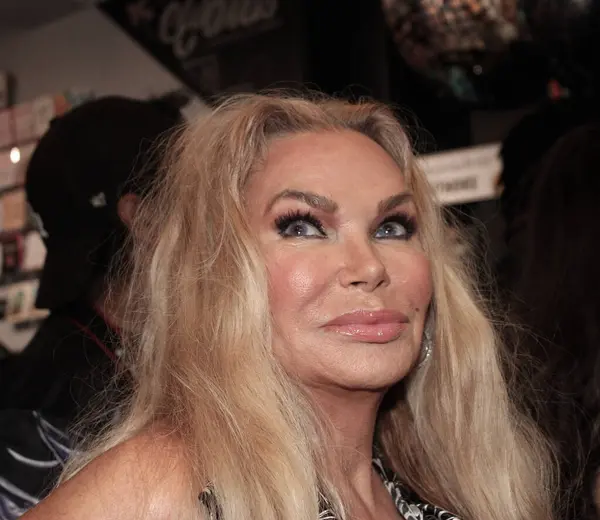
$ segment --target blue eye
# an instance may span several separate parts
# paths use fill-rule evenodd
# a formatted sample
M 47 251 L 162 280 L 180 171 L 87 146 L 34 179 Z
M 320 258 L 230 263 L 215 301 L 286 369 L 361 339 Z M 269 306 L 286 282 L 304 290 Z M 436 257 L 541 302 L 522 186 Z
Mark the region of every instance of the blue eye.
M 276 229 L 281 236 L 285 238 L 303 237 L 312 238 L 324 238 L 325 232 L 322 223 L 309 212 L 303 212 L 295 211 L 277 218 L 275 222 Z
M 413 218 L 403 214 L 397 214 L 387 218 L 380 224 L 375 233 L 375 238 L 380 239 L 400 239 L 407 240 L 411 238 L 416 231 L 416 224 Z

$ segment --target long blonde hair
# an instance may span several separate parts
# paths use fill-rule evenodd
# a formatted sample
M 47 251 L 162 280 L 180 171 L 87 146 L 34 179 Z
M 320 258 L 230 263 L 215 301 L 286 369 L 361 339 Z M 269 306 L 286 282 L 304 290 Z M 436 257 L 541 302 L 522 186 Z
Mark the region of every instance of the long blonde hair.
M 73 462 L 68 474 L 76 472 L 95 456 L 157 424 L 177 434 L 189 463 L 197 493 L 209 482 L 217 499 L 222 520 L 316 520 L 322 492 L 342 517 L 345 511 L 325 466 L 328 452 L 321 428 L 303 394 L 283 372 L 271 353 L 271 329 L 266 274 L 246 219 L 244 188 L 274 138 L 301 132 L 353 130 L 378 142 L 398 164 L 416 201 L 424 246 L 431 260 L 434 284 L 435 346 L 431 360 L 403 383 L 407 390 L 380 413 L 376 439 L 396 473 L 423 498 L 469 520 L 546 520 L 551 519 L 549 466 L 543 439 L 512 402 L 502 373 L 499 342 L 464 261 L 458 259 L 448 245 L 440 212 L 424 175 L 418 167 L 405 131 L 389 107 L 373 102 L 350 103 L 321 97 L 313 99 L 280 95 L 238 95 L 227 100 L 206 117 L 184 130 L 170 146 L 163 177 L 139 208 L 134 228 L 127 345 L 128 359 L 136 389 L 120 420 L 96 445 Z

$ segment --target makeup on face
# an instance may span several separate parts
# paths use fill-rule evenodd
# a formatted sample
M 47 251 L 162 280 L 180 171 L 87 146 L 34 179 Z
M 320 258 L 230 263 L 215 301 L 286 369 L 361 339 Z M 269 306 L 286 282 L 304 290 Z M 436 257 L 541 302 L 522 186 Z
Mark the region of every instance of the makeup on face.
M 399 338 L 402 333 L 407 329 L 409 323 L 409 319 L 404 313 L 389 309 L 378 309 L 374 310 L 366 309 L 358 309 L 341 315 L 328 322 L 324 325 L 324 329 L 328 332 L 336 333 L 357 340 L 372 343 L 387 343 Z
M 328 231 L 323 219 L 319 218 L 319 213 L 331 216 L 336 214 L 339 207 L 337 203 L 329 198 L 315 193 L 286 189 L 276 195 L 268 205 L 266 213 L 271 211 L 278 201 L 287 200 L 298 201 L 298 208 L 288 210 L 278 215 L 274 221 L 275 228 L 282 238 L 317 238 L 324 239 L 328 237 Z M 373 238 L 379 240 L 395 239 L 400 240 L 410 240 L 417 231 L 416 219 L 413 214 L 405 209 L 411 201 L 412 197 L 410 193 L 404 192 L 392 196 L 379 202 L 377 206 L 378 215 L 371 227 L 370 232 Z M 399 209 L 404 207 L 404 211 Z
M 401 379 L 418 359 L 422 326 L 431 296 L 431 275 L 429 262 L 421 243 L 415 201 L 397 164 L 380 146 L 363 135 L 349 132 L 304 134 L 276 141 L 271 146 L 262 168 L 248 184 L 249 216 L 269 275 L 269 296 L 273 330 L 273 351 L 283 366 L 307 385 L 332 385 L 339 388 L 384 388 Z

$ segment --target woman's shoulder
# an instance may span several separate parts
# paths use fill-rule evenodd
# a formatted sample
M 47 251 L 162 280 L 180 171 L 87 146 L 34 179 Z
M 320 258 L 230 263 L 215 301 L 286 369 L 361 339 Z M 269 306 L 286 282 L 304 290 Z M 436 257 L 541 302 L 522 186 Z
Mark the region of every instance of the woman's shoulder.
M 190 468 L 187 463 L 182 445 L 175 436 L 155 432 L 138 435 L 106 452 L 92 461 L 73 477 L 62 484 L 36 507 L 23 517 L 24 520 L 63 520 L 85 518 L 92 520 L 148 519 L 157 520 L 179 517 L 178 509 L 186 510 L 192 500 L 198 501 L 198 493 L 193 488 Z

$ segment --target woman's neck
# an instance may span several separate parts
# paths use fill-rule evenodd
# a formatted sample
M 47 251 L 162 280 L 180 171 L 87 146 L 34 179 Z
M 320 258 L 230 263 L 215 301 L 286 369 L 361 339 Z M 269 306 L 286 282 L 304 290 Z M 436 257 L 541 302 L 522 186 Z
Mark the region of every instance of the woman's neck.
M 310 394 L 320 414 L 326 418 L 326 424 L 328 428 L 329 445 L 335 453 L 336 460 L 341 463 L 342 470 L 351 480 L 354 473 L 361 473 L 361 469 L 370 468 L 372 460 L 375 429 L 379 406 L 383 397 L 383 392 L 334 390 L 320 388 L 316 389 L 312 388 Z
M 381 492 L 381 483 L 373 468 L 372 462 L 375 430 L 379 407 L 385 392 L 353 391 L 333 391 L 320 388 L 311 390 L 310 394 L 316 403 L 317 409 L 326 419 L 329 440 L 328 445 L 331 463 L 335 464 L 331 475 L 338 489 L 351 509 L 357 511 L 375 511 Z

